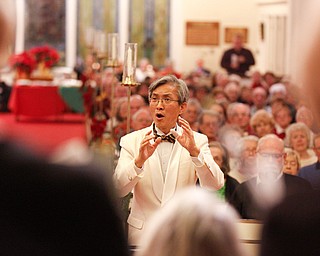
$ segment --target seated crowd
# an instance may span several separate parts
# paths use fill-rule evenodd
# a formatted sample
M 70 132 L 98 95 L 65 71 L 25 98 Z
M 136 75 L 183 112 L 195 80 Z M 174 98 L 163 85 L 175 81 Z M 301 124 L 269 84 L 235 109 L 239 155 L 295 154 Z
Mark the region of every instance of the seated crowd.
M 223 173 L 225 182 L 224 186 L 215 192 L 218 198 L 225 202 L 228 206 L 232 206 L 230 219 L 221 220 L 217 216 L 203 215 L 201 208 L 192 215 L 197 222 L 197 218 L 210 217 L 214 225 L 221 225 L 224 230 L 235 228 L 229 223 L 232 218 L 235 222 L 240 218 L 246 219 L 267 220 L 271 209 L 285 198 L 314 190 L 319 191 L 320 187 L 319 161 L 320 153 L 320 129 L 313 123 L 314 117 L 306 101 L 296 97 L 298 89 L 288 81 L 275 76 L 272 72 L 261 73 L 256 70 L 251 76 L 243 77 L 228 74 L 222 71 L 212 73 L 207 69 L 201 73 L 198 69 L 187 74 L 179 73 L 174 70 L 173 62 L 169 62 L 164 68 L 156 69 L 144 58 L 137 69 L 139 86 L 131 88 L 130 102 L 127 96 L 127 88 L 122 86 L 115 86 L 114 99 L 106 97 L 103 111 L 108 119 L 105 132 L 112 133 L 117 150 L 121 149 L 120 140 L 125 134 L 151 126 L 153 120 L 148 106 L 149 102 L 148 88 L 152 82 L 163 76 L 172 74 L 185 81 L 188 87 L 190 94 L 186 109 L 180 116 L 189 122 L 192 130 L 207 136 L 212 157 Z M 193 192 L 199 199 L 188 206 L 180 197 L 181 209 L 169 204 L 169 213 L 151 230 L 148 239 L 147 247 L 140 251 L 140 255 L 150 255 L 150 251 L 162 244 L 166 245 L 169 252 L 157 255 L 170 255 L 171 245 L 176 247 L 176 242 L 191 251 L 199 249 L 195 246 L 188 247 L 186 241 L 171 241 L 172 237 L 177 232 L 186 232 L 180 227 L 173 227 L 171 234 L 162 229 L 163 233 L 159 233 L 162 225 L 171 225 L 170 221 L 175 222 L 176 215 L 180 217 L 184 213 L 182 209 L 197 206 L 206 208 L 199 198 L 208 196 Z M 106 68 L 105 75 L 101 78 L 105 92 L 110 92 L 114 82 L 110 77 L 110 70 Z M 122 71 L 120 66 L 115 77 L 120 83 Z M 199 235 L 199 248 L 206 239 L 204 235 Z M 235 245 L 232 255 L 243 255 Z M 85 83 L 89 77 L 85 71 L 81 77 Z M 229 239 L 235 243 L 234 237 L 225 238 L 225 244 Z M 216 232 L 208 229 L 204 226 L 204 232 Z M 156 241 L 159 237 L 154 234 L 159 234 L 163 241 Z M 185 220 L 180 220 L 182 225 L 186 225 Z M 114 102 L 114 109 L 111 109 L 111 102 Z M 162 210 L 154 216 L 161 216 Z M 214 245 L 218 241 L 208 241 Z M 223 248 L 220 255 L 224 255 Z M 129 198 L 133 197 L 128 193 Z
M 240 218 L 249 219 L 266 220 L 269 212 L 274 206 L 279 204 L 283 198 L 294 196 L 302 192 L 307 193 L 311 191 L 320 189 L 319 161 L 320 153 L 320 131 L 314 122 L 314 118 L 306 100 L 297 97 L 299 89 L 289 81 L 276 76 L 271 72 L 261 73 L 256 71 L 250 76 L 244 78 L 228 74 L 222 71 L 201 73 L 193 71 L 187 74 L 178 73 L 174 68 L 157 70 L 149 63 L 144 75 L 143 70 L 138 67 L 140 85 L 133 89 L 130 101 L 130 114 L 127 113 L 128 107 L 124 88 L 117 88 L 115 96 L 115 115 L 113 124 L 109 122 L 107 130 L 113 129 L 115 142 L 119 146 L 119 139 L 127 133 L 125 125 L 130 117 L 130 132 L 152 125 L 152 120 L 148 107 L 148 86 L 154 81 L 165 74 L 174 74 L 182 79 L 187 83 L 190 93 L 186 110 L 181 116 L 188 121 L 192 129 L 207 136 L 212 156 L 224 174 L 226 184 L 215 193 L 226 202 L 234 207 Z M 110 109 L 106 109 L 106 113 L 110 113 Z M 151 250 L 155 247 L 150 248 L 145 250 Z

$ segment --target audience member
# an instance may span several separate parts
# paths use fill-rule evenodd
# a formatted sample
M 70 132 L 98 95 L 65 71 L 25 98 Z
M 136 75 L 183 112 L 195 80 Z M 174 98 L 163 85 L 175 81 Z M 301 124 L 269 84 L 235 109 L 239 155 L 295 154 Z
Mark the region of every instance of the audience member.
M 238 103 L 239 102 L 246 104 L 250 106 L 253 104 L 252 97 L 252 88 L 246 85 L 241 85 L 240 90 L 240 95 L 238 99 Z
M 257 70 L 253 72 L 251 76 L 251 82 L 250 87 L 254 89 L 259 87 L 264 89 L 267 90 L 269 89 L 269 87 L 263 78 L 261 74 L 258 70 Z
M 237 102 L 239 100 L 240 96 L 240 85 L 238 83 L 231 81 L 225 86 L 224 91 L 225 94 L 227 98 L 230 103 Z
M 285 141 L 287 146 L 295 150 L 299 154 L 300 160 L 301 168 L 307 165 L 313 164 L 313 163 L 317 162 L 317 157 L 312 149 L 309 148 L 310 142 L 310 129 L 303 123 L 293 123 L 287 128 L 286 133 L 286 137 Z
M 0 76 L 0 112 L 8 112 L 10 111 L 8 107 L 9 99 L 11 92 L 11 87 L 6 84 L 6 82 L 2 81 Z M 1 77 L 1 73 L 0 75 Z
M 238 145 L 239 142 L 241 137 L 242 137 L 242 133 L 241 129 L 237 126 L 233 125 L 224 125 L 218 132 L 218 140 L 227 150 L 229 154 L 229 164 L 231 172 L 233 170 L 238 168 L 238 150 L 236 146 L 234 145 Z
M 318 190 L 311 193 L 289 197 L 285 201 L 274 208 L 266 220 L 262 233 L 261 256 L 273 255 L 274 256 L 285 256 L 300 255 L 309 256 L 320 255 L 320 217 L 320 195 Z M 319 95 L 319 78 L 320 74 L 319 69 L 319 64 L 320 54 L 319 47 L 320 43 L 319 22 L 319 1 L 310 1 L 311 6 L 305 20 L 305 25 L 299 35 L 299 39 L 304 43 L 300 45 L 299 51 L 303 55 L 297 60 L 292 61 L 298 64 L 297 69 L 291 74 L 299 74 L 299 82 L 305 91 L 301 95 L 307 102 L 314 115 L 316 125 L 319 127 L 320 114 L 319 113 L 320 106 Z M 303 25 L 302 19 L 298 23 Z
M 229 202 L 232 195 L 236 187 L 238 186 L 239 182 L 228 174 L 230 172 L 229 159 L 229 155 L 227 149 L 220 143 L 216 141 L 214 141 L 209 143 L 209 147 L 212 155 L 215 161 L 223 172 L 224 174 L 225 179 L 225 183 L 223 187 L 217 191 L 219 196 L 224 200 L 228 202 Z
M 250 120 L 250 127 L 252 128 L 253 134 L 260 138 L 267 134 L 270 134 L 275 133 L 275 123 L 273 118 L 272 115 L 265 110 L 263 109 L 261 109 L 254 113 Z
M 294 195 L 289 197 L 271 210 L 264 222 L 264 225 L 262 231 L 260 256 L 298 256 L 302 255 L 307 256 L 313 256 L 320 255 L 320 204 L 320 191 L 312 191 L 308 193 Z
M 253 55 L 251 51 L 243 46 L 243 36 L 239 34 L 237 34 L 233 36 L 232 42 L 233 46 L 229 49 L 224 52 L 221 61 L 221 67 L 222 67 L 227 70 L 228 74 L 236 74 L 242 77 L 246 76 L 246 72 L 250 69 L 251 66 L 255 64 L 255 60 Z
M 209 89 L 206 85 L 198 85 L 195 89 L 194 97 L 198 100 L 203 108 L 206 108 L 206 106 L 208 103 L 209 102 L 207 101 L 212 102 L 212 99 L 208 99 L 208 95 L 210 90 Z
M 211 75 L 211 71 L 209 69 L 204 66 L 204 60 L 201 58 L 199 58 L 196 62 L 196 66 L 194 71 L 192 72 L 196 75 L 202 77 L 200 76 L 209 77 Z
M 2 173 L 1 178 L 2 182 L 1 203 L 1 251 L 1 255 L 78 255 L 109 255 L 111 250 L 114 255 L 128 255 L 127 245 L 121 221 L 120 212 L 117 206 L 111 176 L 112 170 L 105 171 L 94 164 L 86 164 L 71 166 L 67 166 L 59 164 L 51 164 L 31 153 L 29 149 L 23 148 L 2 139 L 0 143 L 1 167 Z
M 145 107 L 141 108 L 136 112 L 132 115 L 131 126 L 132 131 L 134 131 L 142 129 L 147 127 L 151 125 L 153 120 L 152 119 L 150 111 L 146 108 Z
M 137 94 L 134 94 L 130 96 L 130 112 L 131 116 L 135 113 L 141 108 L 147 106 L 143 97 Z
M 264 73 L 263 78 L 264 81 L 266 85 L 266 88 L 268 91 L 270 87 L 274 84 L 279 82 L 279 78 L 272 72 L 268 71 Z
M 268 100 L 267 93 L 265 89 L 261 87 L 256 87 L 258 88 L 254 88 L 252 92 L 252 100 L 253 104 L 250 108 L 251 115 L 253 115 L 256 111 L 260 109 L 265 109 L 267 112 L 272 113 L 271 108 L 268 104 Z
M 106 129 L 106 130 L 110 132 L 112 128 L 114 129 L 119 126 L 126 126 L 127 115 L 128 111 L 128 102 L 127 97 L 116 98 L 114 105 L 115 104 L 114 116 L 111 116 L 109 120 L 108 118 Z
M 280 202 L 286 197 L 294 195 L 294 194 L 303 193 L 311 190 L 310 183 L 299 177 L 290 175 L 283 173 L 284 153 L 284 142 L 274 134 L 269 134 L 259 139 L 257 147 L 257 176 L 242 183 L 237 187 L 231 199 L 231 203 L 237 210 L 240 214 L 242 218 L 249 219 L 256 219 L 263 220 L 270 209 L 275 205 Z
M 129 240 L 132 245 L 139 245 L 145 241 L 140 240 L 151 215 L 170 200 L 178 190 L 190 185 L 195 185 L 198 179 L 201 186 L 217 190 L 223 186 L 224 182 L 223 173 L 213 159 L 208 146 L 208 140 L 206 136 L 193 131 L 186 120 L 179 116 L 186 110 L 189 95 L 187 85 L 181 80 L 171 75 L 160 78 L 149 86 L 149 103 L 153 124 L 149 127 L 133 132 L 122 137 L 120 143 L 121 148 L 119 160 L 115 171 L 114 178 L 120 197 L 125 196 L 133 190 L 133 196 L 131 210 L 128 220 L 129 226 L 128 230 Z
M 9 136 L 1 126 L 0 135 L 0 153 L 1 159 L 0 168 L 1 172 L 0 241 L 1 255 L 7 256 L 18 255 L 50 256 L 55 255 L 107 255 L 111 252 L 115 255 L 128 255 L 128 249 L 122 226 L 120 213 L 115 200 L 115 193 L 110 174 L 112 170 L 106 171 L 99 166 L 91 162 L 81 165 L 71 166 L 50 163 L 45 159 L 37 155 L 17 141 L 7 140 Z M 9 0 L 0 2 L 0 28 L 2 36 L 0 40 L 0 65 L 4 64 L 7 59 L 7 51 L 13 44 L 15 21 L 14 9 L 15 3 Z
M 314 163 L 313 164 L 302 167 L 297 175 L 309 181 L 314 190 L 320 190 L 320 134 L 318 134 L 314 136 L 313 143 L 314 144 L 313 149 L 317 157 L 317 161 Z
M 159 77 L 167 75 L 173 75 L 180 79 L 182 74 L 175 69 L 174 65 L 174 61 L 170 59 L 166 59 L 165 62 L 164 66 L 157 72 Z
M 238 163 L 237 168 L 232 169 L 229 174 L 230 176 L 234 178 L 240 183 L 242 183 L 256 176 L 257 175 L 256 156 L 256 151 L 258 140 L 257 136 L 250 135 L 240 138 L 240 139 L 234 147 L 238 148 L 237 149 L 237 159 Z
M 141 58 L 138 63 L 138 67 L 136 67 L 136 78 L 137 82 L 141 83 L 145 81 L 147 77 L 148 78 L 152 78 L 155 76 L 155 72 L 153 67 L 150 62 L 148 58 Z
M 207 136 L 209 142 L 218 140 L 217 139 L 218 131 L 221 126 L 222 122 L 222 120 L 221 115 L 213 110 L 205 110 L 207 109 L 203 110 L 199 118 L 199 124 L 198 129 L 199 127 L 199 132 Z
M 223 104 L 222 104 L 218 102 L 211 104 L 208 109 L 211 110 L 212 110 L 219 113 L 221 117 L 222 122 L 221 125 L 221 126 L 225 124 L 226 120 L 226 110 Z
M 187 121 L 192 129 L 192 130 L 197 131 L 198 131 L 199 127 L 198 119 L 202 112 L 202 108 L 200 103 L 199 102 L 196 98 L 189 98 L 188 103 L 187 101 L 187 106 L 186 111 L 180 116 L 183 118 Z
M 275 83 L 277 84 L 273 84 L 269 89 L 269 101 L 271 102 L 277 99 L 281 99 L 286 100 L 287 92 L 286 86 L 282 83 Z
M 311 141 L 312 141 L 314 133 L 316 133 L 319 131 L 320 131 L 319 127 L 316 127 L 315 122 L 314 115 L 311 110 L 311 109 L 304 105 L 301 106 L 296 109 L 296 114 L 295 118 L 296 122 L 300 122 L 306 124 L 309 129 L 310 129 L 311 135 Z
M 287 149 L 285 149 L 284 164 L 283 173 L 289 174 L 292 175 L 297 175 L 299 171 L 300 167 L 300 157 L 298 153 L 294 150 L 289 148 Z
M 242 248 L 236 227 L 238 216 L 234 209 L 217 198 L 211 193 L 201 188 L 186 188 L 178 193 L 170 202 L 159 210 L 151 219 L 150 224 L 143 237 L 145 243 L 137 253 L 137 256 L 170 256 L 174 255 L 185 256 L 207 256 L 211 255 L 220 256 L 232 255 L 233 256 L 239 256 L 244 255 L 244 248 Z
M 225 71 L 219 70 L 220 71 L 216 71 L 213 76 L 213 86 L 214 88 L 218 87 L 223 89 L 225 86 L 229 81 L 229 77 L 227 73 Z
M 227 110 L 227 118 L 228 124 L 238 126 L 242 131 L 242 135 L 244 136 L 250 134 L 250 124 L 249 126 L 250 118 L 250 107 L 247 105 L 242 103 L 236 102 L 229 104 Z
M 272 112 L 275 122 L 275 133 L 279 138 L 284 139 L 286 135 L 286 130 L 293 121 L 293 118 L 290 106 L 286 103 L 281 100 L 280 99 L 279 104 Z M 272 109 L 274 106 L 275 105 L 272 105 Z

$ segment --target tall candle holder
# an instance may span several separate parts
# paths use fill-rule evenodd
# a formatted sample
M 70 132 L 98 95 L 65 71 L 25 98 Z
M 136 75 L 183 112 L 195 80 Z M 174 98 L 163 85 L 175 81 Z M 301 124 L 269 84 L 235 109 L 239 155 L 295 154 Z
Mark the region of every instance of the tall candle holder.
M 137 55 L 137 43 L 126 43 L 125 45 L 124 64 L 122 81 L 122 85 L 127 87 L 128 104 L 127 117 L 127 133 L 131 132 L 130 131 L 130 120 L 131 116 L 130 113 L 131 109 L 130 105 L 131 87 L 134 87 L 140 84 L 136 82 L 135 73 L 136 75 Z
M 112 74 L 111 93 L 111 120 L 110 118 L 111 124 L 111 128 L 110 135 L 112 139 L 113 137 L 113 128 L 114 122 L 113 118 L 115 113 L 114 112 L 114 96 L 115 86 L 114 82 L 116 77 L 115 70 L 119 65 L 118 54 L 119 46 L 118 48 L 119 42 L 119 37 L 117 33 L 109 33 L 108 36 L 108 45 L 107 66 L 111 68 L 112 68 Z
M 92 28 L 87 28 L 85 37 L 87 46 L 93 58 L 91 69 L 90 79 L 88 81 L 88 85 L 95 84 L 94 88 L 89 88 L 93 91 L 92 93 L 91 104 L 93 104 L 92 110 L 89 114 L 89 120 L 88 120 L 90 135 L 90 147 L 97 154 L 102 156 L 101 159 L 108 160 L 108 164 L 110 164 L 111 169 L 114 168 L 115 160 L 115 149 L 116 149 L 113 137 L 112 128 L 110 134 L 106 134 L 105 131 L 107 120 L 104 109 L 104 102 L 107 97 L 107 93 L 102 82 L 102 78 L 105 67 L 111 67 L 113 71 L 112 91 L 114 86 L 115 71 L 114 70 L 118 65 L 118 38 L 111 40 L 115 45 L 110 49 L 114 49 L 110 60 L 109 54 L 111 53 L 109 49 L 110 45 L 109 38 L 102 30 L 96 30 Z M 111 102 L 115 96 L 111 94 Z M 111 104 L 111 109 L 113 106 L 113 102 Z

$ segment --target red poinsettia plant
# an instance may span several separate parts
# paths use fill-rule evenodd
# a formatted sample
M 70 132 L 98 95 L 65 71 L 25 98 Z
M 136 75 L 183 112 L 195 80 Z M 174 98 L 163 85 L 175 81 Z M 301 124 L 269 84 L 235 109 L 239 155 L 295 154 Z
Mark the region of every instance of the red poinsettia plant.
M 29 52 L 30 52 L 31 56 L 32 54 L 37 62 L 37 63 L 44 62 L 45 66 L 48 68 L 50 68 L 56 64 L 57 64 L 60 58 L 59 54 L 56 49 L 53 48 L 47 45 L 42 45 L 44 46 L 39 46 L 31 48 Z
M 29 52 L 25 51 L 19 54 L 14 54 L 9 57 L 8 62 L 11 68 L 16 70 L 19 72 L 25 72 L 30 74 L 35 68 L 36 66 L 36 62 L 34 58 Z

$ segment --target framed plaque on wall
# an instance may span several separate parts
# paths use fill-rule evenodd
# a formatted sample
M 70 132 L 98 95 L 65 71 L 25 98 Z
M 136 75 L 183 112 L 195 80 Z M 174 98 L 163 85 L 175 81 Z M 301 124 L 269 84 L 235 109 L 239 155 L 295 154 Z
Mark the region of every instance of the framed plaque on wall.
M 198 45 L 205 46 L 203 45 L 214 46 L 219 45 L 219 23 L 217 22 L 187 22 L 186 25 L 186 45 Z

